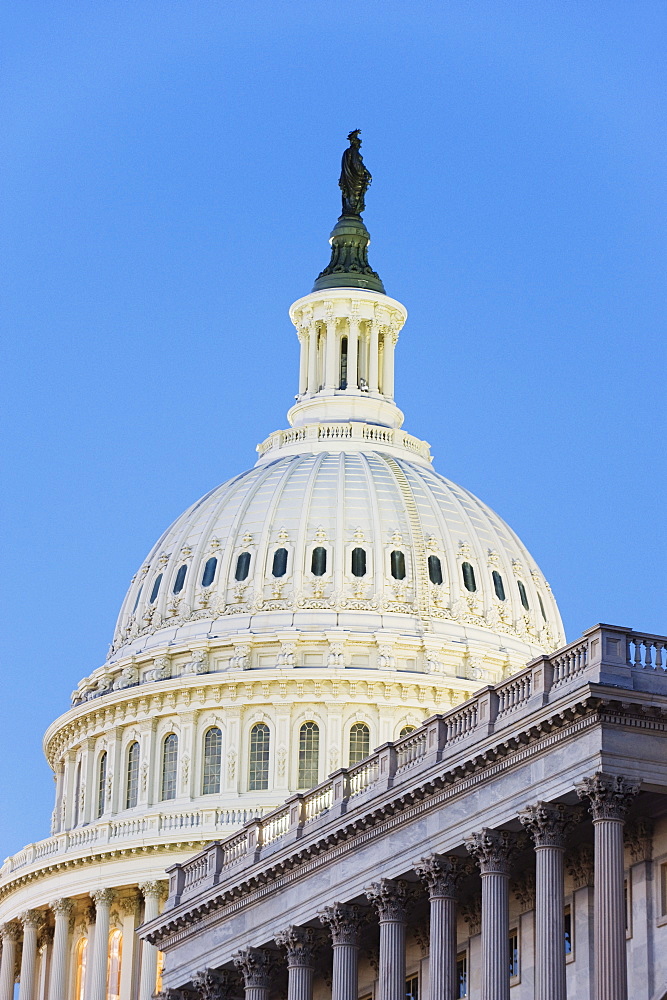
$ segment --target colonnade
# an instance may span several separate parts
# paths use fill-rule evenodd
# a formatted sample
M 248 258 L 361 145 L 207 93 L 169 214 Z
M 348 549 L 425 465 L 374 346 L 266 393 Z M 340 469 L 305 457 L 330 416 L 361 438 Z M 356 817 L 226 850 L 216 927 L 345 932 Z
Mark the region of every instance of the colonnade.
M 0 962 L 0 1000 L 13 1000 L 18 946 L 22 941 L 18 1000 L 80 1000 L 75 996 L 77 973 L 75 952 L 77 941 L 74 931 L 75 911 L 83 906 L 87 928 L 87 955 L 80 982 L 82 996 L 87 1000 L 108 1000 L 109 951 L 112 905 L 116 904 L 123 915 L 122 959 L 119 974 L 121 999 L 152 1000 L 156 987 L 158 950 L 144 941 L 141 950 L 138 993 L 133 985 L 133 966 L 136 970 L 135 947 L 138 943 L 135 932 L 141 899 L 144 905 L 143 920 L 150 920 L 158 916 L 160 898 L 165 895 L 166 885 L 163 881 L 147 881 L 138 886 L 141 895 L 133 889 L 124 888 L 120 894 L 109 888 L 99 888 L 83 900 L 64 897 L 53 900 L 45 909 L 30 909 L 0 927 L 2 942 L 2 956 Z M 45 941 L 48 948 L 48 960 L 40 966 L 39 957 Z
M 323 322 L 313 321 L 299 329 L 300 348 L 299 395 L 313 394 L 323 390 L 332 390 L 344 388 L 363 389 L 394 398 L 394 349 L 399 333 L 393 325 L 381 325 L 377 320 L 362 320 L 353 315 L 349 319 L 341 320 L 333 316 Z
M 458 890 L 462 879 L 476 867 L 481 877 L 481 1000 L 510 1000 L 510 974 L 508 958 L 510 869 L 517 850 L 517 835 L 509 831 L 484 828 L 465 839 L 469 857 L 431 854 L 413 867 L 428 892 L 430 912 L 429 989 L 430 1000 L 454 1000 L 458 995 L 456 979 Z M 578 796 L 588 804 L 594 824 L 594 975 L 596 1000 L 627 1000 L 623 834 L 624 817 L 639 784 L 599 772 L 577 785 Z M 519 820 L 532 841 L 536 857 L 535 910 L 535 1000 L 566 1000 L 566 957 L 564 943 L 564 855 L 569 832 L 581 816 L 581 808 L 540 801 L 519 814 Z M 405 1000 L 405 946 L 410 889 L 406 880 L 382 878 L 363 891 L 378 916 L 380 941 L 376 1000 Z M 333 953 L 332 1000 L 358 1000 L 358 961 L 363 910 L 356 904 L 336 901 L 318 914 L 320 923 L 329 931 Z M 276 944 L 287 952 L 288 1000 L 311 1000 L 315 957 L 313 928 L 290 926 L 276 937 Z M 244 980 L 245 1000 L 267 1000 L 275 974 L 276 952 L 263 948 L 248 948 L 235 954 L 234 961 Z

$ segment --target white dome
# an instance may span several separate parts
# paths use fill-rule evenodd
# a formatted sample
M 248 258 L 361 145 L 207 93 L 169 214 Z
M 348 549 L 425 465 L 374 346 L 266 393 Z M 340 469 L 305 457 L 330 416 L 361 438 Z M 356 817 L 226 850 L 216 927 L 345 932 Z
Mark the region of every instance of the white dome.
M 133 581 L 122 608 L 114 641 L 113 658 L 147 653 L 152 647 L 221 638 L 222 633 L 313 627 L 350 630 L 382 629 L 462 638 L 471 633 L 495 649 L 506 647 L 510 636 L 524 644 L 523 660 L 563 643 L 562 623 L 549 587 L 532 557 L 504 521 L 472 494 L 436 473 L 422 460 L 415 461 L 378 450 L 349 451 L 338 449 L 307 451 L 266 461 L 210 492 L 179 517 L 156 544 Z M 352 549 L 365 551 L 366 574 L 357 578 L 352 572 Z M 314 548 L 325 549 L 323 575 L 312 573 Z M 404 579 L 392 576 L 392 553 L 403 553 Z M 277 550 L 286 552 L 284 575 L 272 575 Z

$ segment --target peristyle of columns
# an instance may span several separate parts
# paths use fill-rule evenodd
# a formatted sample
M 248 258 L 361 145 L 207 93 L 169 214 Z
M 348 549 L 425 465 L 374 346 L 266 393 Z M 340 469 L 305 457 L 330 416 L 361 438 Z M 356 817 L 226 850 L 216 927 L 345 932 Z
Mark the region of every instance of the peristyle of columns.
M 275 940 L 277 945 L 286 949 L 287 955 L 288 981 L 288 1000 L 311 1000 L 313 983 L 315 942 L 314 933 L 312 928 L 291 926 L 276 935 Z
M 247 948 L 236 953 L 232 957 L 235 964 L 243 976 L 245 992 L 245 1000 L 268 1000 L 274 966 L 274 957 L 268 950 L 256 948 Z
M 110 920 L 110 910 L 114 897 L 113 890 L 103 888 L 92 893 L 91 897 L 95 906 L 95 931 L 93 951 L 90 973 L 90 983 L 89 996 L 90 1000 L 106 1000 L 108 963 L 108 951 Z
M 482 928 L 481 932 L 482 966 L 481 1000 L 509 1000 L 510 992 L 508 952 L 509 928 L 509 880 L 512 858 L 515 848 L 515 839 L 509 831 L 484 829 L 466 839 L 466 847 L 478 863 L 482 881 Z
M 0 934 L 2 938 L 2 959 L 0 967 L 0 1000 L 13 1000 L 14 995 L 16 947 L 21 935 L 21 928 L 17 921 L 11 921 L 0 927 Z
M 140 983 L 139 992 L 139 1000 L 151 1000 L 155 989 L 157 974 L 157 948 L 144 940 L 142 949 Z M 144 898 L 144 922 L 146 923 L 156 918 L 159 912 L 159 903 L 162 887 L 160 881 L 146 881 L 138 886 Z
M 588 801 L 593 820 L 594 832 L 594 926 L 595 1000 L 628 1000 L 625 918 L 623 824 L 628 809 L 641 784 L 619 776 L 597 772 L 591 777 L 586 778 L 576 786 L 579 797 Z
M 23 926 L 23 946 L 21 962 L 19 1000 L 35 1000 L 35 979 L 38 929 L 42 921 L 42 914 L 36 910 L 29 910 L 20 915 L 20 920 Z
M 563 804 L 539 802 L 519 814 L 519 819 L 534 841 L 536 861 L 535 904 L 535 1000 L 566 1000 L 566 971 L 564 939 L 564 854 L 568 835 L 579 815 Z
M 455 856 L 430 855 L 421 859 L 415 870 L 428 889 L 430 902 L 429 975 L 430 996 L 439 1000 L 454 1000 L 458 995 L 456 979 L 457 939 L 457 896 L 461 879 L 472 870 L 471 862 Z
M 363 916 L 358 906 L 336 902 L 331 906 L 325 907 L 319 914 L 320 921 L 330 930 L 333 954 L 332 1000 L 358 1000 L 358 960 L 360 941 L 360 933 L 363 922 Z
M 65 898 L 53 900 L 49 905 L 54 915 L 55 923 L 48 996 L 50 1000 L 60 1000 L 67 995 L 67 976 L 69 945 L 69 924 L 73 906 L 72 900 Z
M 378 988 L 378 1000 L 405 1000 L 405 946 L 407 917 L 408 885 L 402 880 L 382 879 L 368 886 L 364 891 L 376 911 L 379 919 L 380 933 Z

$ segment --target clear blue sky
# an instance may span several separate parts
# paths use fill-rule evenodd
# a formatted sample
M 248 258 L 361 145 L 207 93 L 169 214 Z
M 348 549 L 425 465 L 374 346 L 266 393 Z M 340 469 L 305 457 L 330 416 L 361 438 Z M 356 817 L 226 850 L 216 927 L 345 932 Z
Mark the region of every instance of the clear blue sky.
M 76 681 L 103 662 L 126 586 L 157 536 L 196 497 L 254 463 L 256 443 L 280 426 L 297 386 L 297 340 L 286 313 L 328 260 L 327 236 L 338 214 L 337 170 L 348 130 L 362 127 L 365 159 L 374 176 L 365 217 L 373 238 L 371 261 L 410 315 L 397 351 L 397 400 L 406 413 L 406 429 L 431 441 L 438 471 L 466 486 L 497 510 L 523 538 L 553 585 L 570 639 L 599 620 L 665 633 L 664 517 L 667 8 L 663 2 L 478 2 L 203 2 L 196 0 L 77 0 L 57 4 L 25 0 L 5 6 L 1 17 L 3 136 L 0 159 L 1 319 L 3 330 L 3 594 L 0 858 L 48 834 L 53 785 L 41 752 L 42 731 L 67 705 Z

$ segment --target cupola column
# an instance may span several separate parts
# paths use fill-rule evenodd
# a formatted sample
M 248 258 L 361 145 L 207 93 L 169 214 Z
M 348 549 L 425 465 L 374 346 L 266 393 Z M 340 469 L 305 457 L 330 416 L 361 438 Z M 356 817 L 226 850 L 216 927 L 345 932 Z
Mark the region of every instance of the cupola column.
M 2 959 L 0 967 L 0 1000 L 13 1000 L 14 996 L 16 951 L 16 946 L 21 934 L 20 926 L 17 921 L 11 921 L 3 925 L 0 931 L 2 938 Z
M 466 840 L 466 847 L 475 858 L 479 866 L 482 885 L 482 922 L 481 937 L 482 959 L 481 1000 L 509 1000 L 510 994 L 508 951 L 509 929 L 509 880 L 514 843 L 512 835 L 508 831 L 484 829 Z
M 407 913 L 407 884 L 401 880 L 382 879 L 364 890 L 366 894 L 378 913 L 380 928 L 379 969 L 378 978 L 378 1000 L 405 1000 L 405 948 Z
M 69 924 L 73 906 L 72 900 L 66 898 L 61 898 L 49 903 L 50 908 L 54 914 L 55 924 L 53 948 L 50 974 L 48 1000 L 60 1000 L 67 995 L 67 974 L 69 931 Z
M 394 334 L 392 328 L 385 328 L 383 339 L 383 366 L 382 389 L 383 395 L 389 397 L 393 398 L 394 394 Z
M 306 392 L 308 383 L 308 359 L 309 333 L 307 327 L 302 327 L 299 329 L 300 357 L 299 380 L 298 393 L 300 397 Z
M 441 1000 L 454 1000 L 458 995 L 456 986 L 457 930 L 457 903 L 458 889 L 462 879 L 473 867 L 471 862 L 454 856 L 446 857 L 431 855 L 422 859 L 415 870 L 428 889 L 430 902 L 429 979 L 430 996 Z
M 348 340 L 347 371 L 347 388 L 356 390 L 359 384 L 358 377 L 359 324 L 358 309 L 357 303 L 352 303 L 351 310 L 351 316 L 349 321 Z
M 370 392 L 378 392 L 379 386 L 379 325 L 375 319 L 370 322 L 369 370 L 369 375 L 368 379 Z
M 325 349 L 325 376 L 324 383 L 326 389 L 334 389 L 339 387 L 338 368 L 338 344 L 336 332 L 337 324 L 336 318 L 333 314 L 333 305 L 327 302 L 326 336 Z
M 318 379 L 318 341 L 319 333 L 317 323 L 311 322 L 308 335 L 308 377 L 307 392 L 312 395 L 317 392 L 319 388 Z
M 275 941 L 278 946 L 285 948 L 287 952 L 288 968 L 288 1000 L 312 1000 L 315 944 L 314 933 L 311 928 L 291 926 L 276 935 Z
M 594 827 L 594 976 L 596 1000 L 628 1000 L 624 879 L 624 820 L 628 809 L 639 790 L 639 783 L 617 776 L 598 772 L 576 786 L 579 797 L 588 800 Z
M 329 928 L 331 934 L 333 955 L 332 1000 L 358 1000 L 358 959 L 360 943 L 360 932 L 363 921 L 363 916 L 358 906 L 335 903 L 323 909 L 319 916 L 320 921 Z
M 23 926 L 23 946 L 21 962 L 19 1000 L 35 1000 L 35 980 L 37 949 L 37 942 L 38 928 L 42 919 L 41 913 L 36 910 L 28 910 L 21 915 L 20 919 Z

